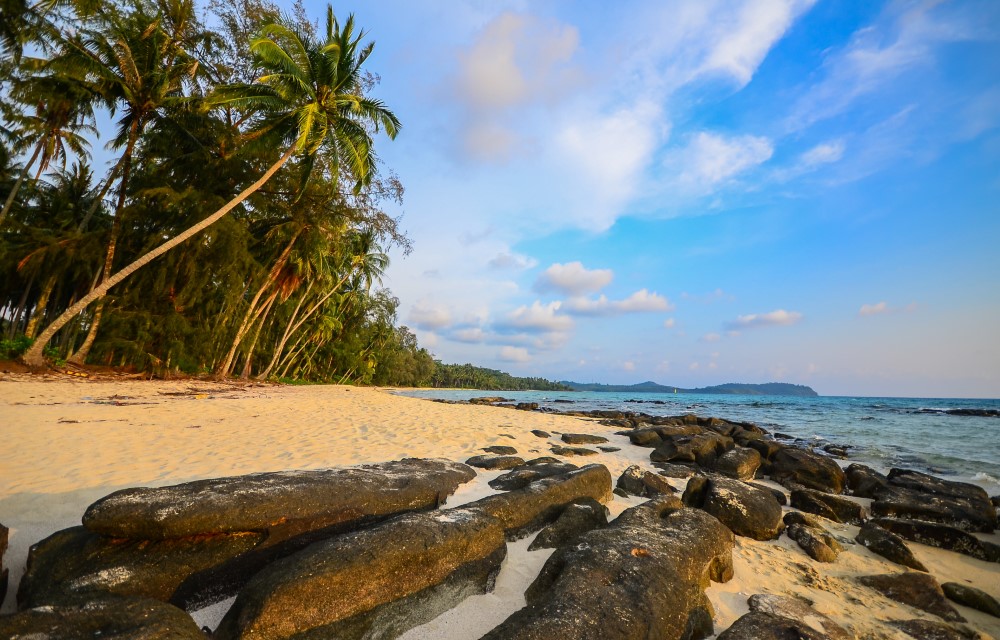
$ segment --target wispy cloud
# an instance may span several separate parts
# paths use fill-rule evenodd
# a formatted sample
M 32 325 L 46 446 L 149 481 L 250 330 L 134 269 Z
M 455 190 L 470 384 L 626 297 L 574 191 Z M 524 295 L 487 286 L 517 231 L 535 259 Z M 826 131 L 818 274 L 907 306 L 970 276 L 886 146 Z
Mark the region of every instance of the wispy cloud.
M 609 300 L 604 294 L 595 299 L 591 299 L 580 297 L 571 298 L 564 302 L 563 307 L 567 313 L 583 316 L 609 316 L 632 313 L 671 311 L 674 307 L 667 298 L 654 292 L 650 292 L 646 289 L 642 289 L 621 300 Z
M 804 317 L 801 313 L 793 311 L 787 311 L 783 309 L 778 309 L 767 313 L 742 315 L 734 321 L 727 323 L 727 328 L 734 331 L 770 326 L 789 326 L 797 323 Z
M 914 302 L 902 307 L 893 307 L 884 301 L 873 304 L 863 304 L 860 308 L 858 314 L 860 317 L 864 317 L 889 314 L 903 312 L 914 312 L 919 306 Z
M 729 137 L 703 131 L 694 136 L 691 142 L 683 154 L 683 163 L 686 168 L 681 174 L 680 178 L 682 182 L 709 187 L 730 179 L 770 159 L 774 151 L 772 142 L 768 138 L 749 135 Z
M 586 269 L 580 261 L 564 264 L 554 263 L 540 275 L 535 285 L 536 290 L 542 292 L 556 292 L 572 296 L 579 296 L 599 291 L 609 284 L 613 278 L 613 272 L 609 269 Z
M 534 267 L 538 264 L 537 260 L 531 257 L 509 252 L 500 252 L 487 263 L 491 268 L 496 269 L 526 270 Z

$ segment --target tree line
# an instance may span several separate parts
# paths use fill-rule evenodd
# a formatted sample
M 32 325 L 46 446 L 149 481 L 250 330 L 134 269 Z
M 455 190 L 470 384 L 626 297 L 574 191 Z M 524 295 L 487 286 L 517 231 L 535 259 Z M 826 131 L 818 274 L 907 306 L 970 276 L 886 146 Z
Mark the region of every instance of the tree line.
M 374 46 L 351 16 L 341 22 L 329 8 L 321 25 L 311 22 L 300 4 L 287 16 L 266 0 L 214 0 L 205 8 L 189 0 L 140 0 L 125 2 L 51 0 L 35 4 L 10 0 L 0 19 L 0 274 L 0 357 L 20 355 L 31 366 L 50 360 L 133 368 L 161 375 L 184 373 L 405 385 L 427 377 L 435 362 L 407 328 L 397 326 L 398 300 L 380 284 L 392 246 L 409 251 L 409 241 L 386 207 L 402 200 L 403 186 L 380 162 L 374 147 L 395 137 L 401 125 L 394 113 L 375 97 L 379 78 L 364 68 Z M 91 161 L 98 124 L 112 121 L 114 130 L 100 132 L 114 158 L 107 168 Z

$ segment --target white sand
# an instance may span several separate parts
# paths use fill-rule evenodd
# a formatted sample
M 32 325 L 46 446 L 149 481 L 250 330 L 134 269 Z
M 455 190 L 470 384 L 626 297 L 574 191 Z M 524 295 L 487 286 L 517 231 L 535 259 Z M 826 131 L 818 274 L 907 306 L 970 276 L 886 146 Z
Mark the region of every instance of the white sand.
M 391 395 L 381 390 L 338 386 L 245 386 L 192 381 L 171 382 L 54 380 L 11 375 L 0 376 L 0 427 L 6 438 L 0 450 L 0 522 L 12 529 L 5 565 L 11 568 L 11 588 L 0 612 L 13 612 L 15 591 L 30 545 L 60 529 L 79 524 L 84 508 L 100 497 L 123 487 L 165 485 L 197 479 L 266 471 L 336 467 L 408 457 L 439 457 L 462 461 L 493 444 L 515 446 L 523 457 L 550 455 L 549 443 L 529 431 L 594 433 L 608 437 L 622 451 L 569 461 L 604 463 L 616 478 L 630 463 L 648 464 L 648 449 L 630 446 L 627 438 L 594 421 L 485 406 L 453 405 Z M 746 611 L 746 597 L 755 593 L 796 594 L 811 599 L 822 613 L 862 634 L 876 631 L 888 637 L 904 637 L 877 621 L 932 616 L 882 598 L 852 581 L 852 576 L 903 570 L 852 544 L 833 565 L 819 565 L 784 537 L 766 544 L 738 537 L 735 580 L 709 588 L 719 632 Z M 493 593 L 473 598 L 428 624 L 410 631 L 405 638 L 476 639 L 523 604 L 523 592 L 551 552 L 527 552 L 530 538 L 508 545 L 508 555 Z M 963 580 L 1000 598 L 1000 565 L 912 543 L 911 548 L 941 582 Z M 486 483 L 498 473 L 483 473 L 449 500 L 449 508 L 493 492 Z M 976 629 L 1000 637 L 1000 620 L 964 607 L 957 607 Z M 193 614 L 198 623 L 213 626 L 232 602 L 227 601 Z M 616 498 L 609 506 L 614 515 L 640 501 Z M 833 532 L 850 541 L 857 529 L 840 525 Z

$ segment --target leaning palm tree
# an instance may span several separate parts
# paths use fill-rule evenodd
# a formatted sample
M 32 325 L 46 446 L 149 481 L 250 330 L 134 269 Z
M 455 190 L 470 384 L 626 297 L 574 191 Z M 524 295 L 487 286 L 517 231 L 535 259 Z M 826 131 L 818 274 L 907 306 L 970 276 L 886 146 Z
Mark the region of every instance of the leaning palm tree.
M 375 162 L 372 146 L 372 134 L 382 130 L 393 139 L 401 126 L 397 117 L 379 101 L 363 95 L 362 66 L 372 52 L 374 42 L 361 46 L 364 31 L 355 32 L 353 15 L 341 26 L 328 6 L 325 40 L 318 40 L 306 33 L 281 23 L 267 25 L 251 43 L 251 52 L 263 73 L 254 84 L 222 86 L 210 99 L 211 104 L 235 106 L 254 114 L 252 126 L 246 137 L 251 141 L 278 140 L 284 148 L 282 155 L 262 176 L 213 214 L 145 254 L 110 277 L 68 309 L 42 332 L 24 356 L 25 364 L 37 367 L 44 365 L 43 349 L 58 330 L 95 300 L 105 295 L 108 290 L 148 263 L 216 222 L 258 190 L 296 154 L 302 156 L 302 185 L 308 180 L 318 153 L 326 153 L 336 175 L 343 171 L 355 179 L 355 190 L 359 191 L 371 180 Z

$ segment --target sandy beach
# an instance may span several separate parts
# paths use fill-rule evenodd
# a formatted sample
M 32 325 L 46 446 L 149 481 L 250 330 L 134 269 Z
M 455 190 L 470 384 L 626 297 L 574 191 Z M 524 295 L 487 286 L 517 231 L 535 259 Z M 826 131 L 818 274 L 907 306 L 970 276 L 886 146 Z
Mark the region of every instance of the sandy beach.
M 11 586 L 1 612 L 14 611 L 14 596 L 30 545 L 60 529 L 77 525 L 86 506 L 108 493 L 126 487 L 167 485 L 198 479 L 268 471 L 339 467 L 411 457 L 431 457 L 462 461 L 492 445 L 512 445 L 525 457 L 548 455 L 551 441 L 534 436 L 531 431 L 591 433 L 608 437 L 619 450 L 586 459 L 606 465 L 615 479 L 631 464 L 649 465 L 649 450 L 630 445 L 627 438 L 593 420 L 486 406 L 445 404 L 393 395 L 387 390 L 341 386 L 288 386 L 227 384 L 196 381 L 97 381 L 8 375 L 0 380 L 0 409 L 7 445 L 0 450 L 0 522 L 10 528 L 10 546 L 3 563 L 11 569 Z M 737 537 L 734 580 L 709 588 L 717 634 L 747 611 L 746 598 L 757 593 L 803 596 L 818 610 L 861 637 L 908 637 L 881 622 L 888 619 L 934 618 L 928 614 L 891 601 L 853 581 L 859 575 L 894 572 L 900 568 L 858 545 L 849 543 L 835 563 L 822 565 L 810 559 L 786 536 L 766 543 Z M 552 551 L 526 551 L 530 539 L 508 544 L 509 554 L 493 593 L 473 598 L 428 624 L 408 632 L 405 638 L 478 638 L 524 604 L 523 592 Z M 1000 565 L 911 542 L 910 547 L 938 581 L 967 583 L 1000 598 Z M 447 508 L 493 492 L 486 483 L 501 472 L 482 472 L 448 501 Z M 972 629 L 1000 638 L 1000 619 L 956 604 Z M 225 602 L 195 614 L 197 622 L 211 625 L 225 610 Z M 617 497 L 608 505 L 613 516 L 643 500 Z M 847 542 L 853 541 L 857 527 L 836 524 L 830 532 Z M 685 480 L 670 480 L 681 491 Z M 997 534 L 979 536 L 998 543 Z

